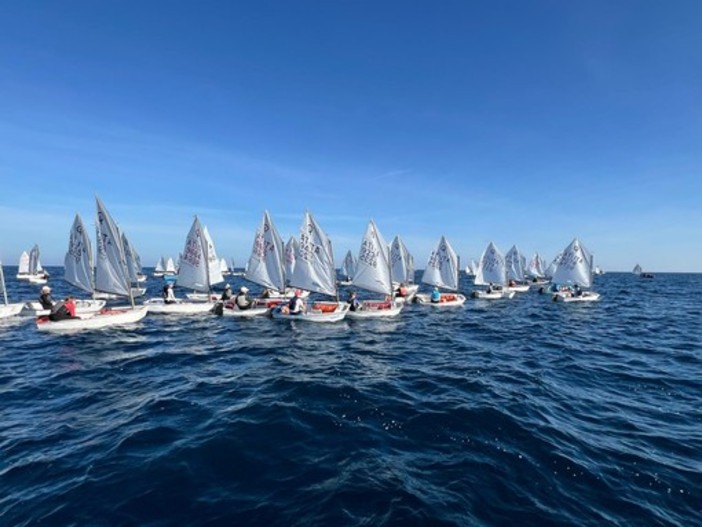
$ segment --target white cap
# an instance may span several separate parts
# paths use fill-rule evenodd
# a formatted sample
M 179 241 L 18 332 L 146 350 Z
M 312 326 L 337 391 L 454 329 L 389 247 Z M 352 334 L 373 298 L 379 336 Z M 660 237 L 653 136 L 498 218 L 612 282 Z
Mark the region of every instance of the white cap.
M 43 293 L 47 293 L 51 291 L 51 288 L 49 286 L 45 285 L 41 288 L 41 292 Z
M 246 293 L 250 290 L 245 286 L 243 286 L 240 288 L 240 292 L 245 293 Z

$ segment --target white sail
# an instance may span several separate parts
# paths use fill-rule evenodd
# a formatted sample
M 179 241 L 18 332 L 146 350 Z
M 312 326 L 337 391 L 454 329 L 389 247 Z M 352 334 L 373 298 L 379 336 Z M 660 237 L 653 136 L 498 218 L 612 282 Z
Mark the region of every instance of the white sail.
M 408 272 L 408 252 L 399 236 L 395 236 L 391 245 L 390 250 L 391 272 L 392 280 L 399 283 L 403 282 L 407 282 Z
M 77 287 L 92 294 L 94 289 L 93 282 L 93 262 L 91 245 L 89 237 L 79 214 L 76 214 L 70 233 L 68 249 L 64 261 L 64 280 Z
M 356 262 L 356 267 L 352 281 L 353 285 L 369 291 L 387 295 L 391 295 L 393 290 L 390 272 L 390 257 L 388 247 L 373 220 L 370 220 L 364 235 Z
M 344 278 L 352 279 L 356 271 L 356 260 L 352 254 L 351 250 L 347 251 L 347 252 L 342 264 L 341 272 Z
M 172 274 L 176 274 L 177 271 L 176 268 L 173 258 L 169 257 L 167 260 L 165 268 L 165 273 Z
M 127 272 L 121 236 L 117 227 L 109 213 L 100 199 L 96 196 L 97 210 L 96 237 L 97 241 L 97 256 L 95 274 L 95 289 L 102 292 L 131 297 L 130 284 Z
M 295 266 L 295 256 L 298 250 L 298 243 L 295 237 L 291 236 L 285 246 L 285 270 L 286 284 L 288 283 L 294 272 Z
M 635 274 L 641 274 L 643 271 L 642 267 L 638 264 L 636 264 L 632 272 Z
M 165 272 L 165 263 L 164 258 L 165 257 L 161 256 L 155 267 L 154 271 L 158 273 L 162 273 Z
M 291 286 L 336 297 L 337 292 L 336 288 L 335 269 L 332 247 L 329 239 L 310 212 L 306 212 L 301 226 L 299 243 L 296 255 L 295 268 L 290 281 Z
M 19 261 L 18 270 L 18 274 L 29 274 L 29 263 L 30 259 L 29 254 L 25 251 L 23 251 L 20 257 Z
M 544 271 L 545 276 L 549 278 L 551 278 L 555 272 L 557 266 L 561 258 L 563 253 L 559 253 L 548 266 Z
M 134 283 L 138 283 L 138 278 L 139 270 L 136 258 L 137 258 L 136 254 L 124 233 L 122 233 L 122 243 L 125 255 L 125 259 L 129 278 L 130 282 Z
M 256 232 L 250 258 L 246 269 L 245 278 L 260 285 L 283 293 L 285 289 L 284 246 L 281 238 L 267 211 L 265 211 L 260 226 Z
M 207 245 L 208 270 L 209 284 L 210 286 L 224 281 L 219 260 L 216 254 L 215 246 L 207 228 L 207 226 L 203 226 L 203 230 L 204 240 Z
M 523 258 L 519 250 L 515 244 L 512 247 L 505 256 L 506 278 L 509 280 L 523 281 L 525 277 Z
M 458 290 L 459 280 L 459 261 L 456 253 L 446 238 L 442 235 L 438 244 L 431 254 L 422 277 L 422 282 L 426 284 L 440 287 L 452 290 Z
M 28 271 L 30 275 L 36 275 L 39 270 L 39 248 L 36 243 L 31 250 L 29 254 L 29 258 Z
M 497 285 L 506 285 L 506 272 L 505 259 L 501 252 L 496 247 L 493 242 L 490 242 L 480 259 L 474 281 L 475 285 L 487 285 L 491 283 Z
M 407 275 L 406 279 L 407 283 L 414 283 L 415 271 L 415 267 L 414 258 L 405 247 L 405 251 L 406 251 L 405 255 L 407 262 Z
M 563 252 L 552 278 L 553 282 L 559 284 L 566 284 L 568 283 L 577 284 L 583 287 L 590 287 L 592 284 L 592 277 L 593 259 L 592 255 L 576 237 L 566 248 Z
M 207 250 L 207 243 L 204 237 L 203 229 L 197 215 L 186 238 L 185 246 L 180 258 L 177 282 L 180 286 L 191 288 L 197 291 L 206 292 L 210 290 Z
M 527 275 L 533 278 L 544 278 L 545 274 L 542 267 L 542 260 L 537 252 L 536 252 L 528 264 L 526 271 Z
M 230 270 L 225 259 L 226 258 L 220 258 L 220 271 L 223 275 L 231 272 L 230 271 Z

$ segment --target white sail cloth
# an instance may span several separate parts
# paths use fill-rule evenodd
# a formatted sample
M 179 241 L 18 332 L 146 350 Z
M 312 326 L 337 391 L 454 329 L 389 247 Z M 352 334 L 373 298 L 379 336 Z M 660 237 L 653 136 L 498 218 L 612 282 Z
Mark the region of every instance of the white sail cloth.
M 436 247 L 431 253 L 422 277 L 422 283 L 456 291 L 459 285 L 459 260 L 455 251 L 446 238 L 442 235 Z
M 388 247 L 385 241 L 373 220 L 370 220 L 364 235 L 356 262 L 356 267 L 352 281 L 353 285 L 366 290 L 386 295 L 391 295 L 393 290 L 390 272 L 390 259 Z

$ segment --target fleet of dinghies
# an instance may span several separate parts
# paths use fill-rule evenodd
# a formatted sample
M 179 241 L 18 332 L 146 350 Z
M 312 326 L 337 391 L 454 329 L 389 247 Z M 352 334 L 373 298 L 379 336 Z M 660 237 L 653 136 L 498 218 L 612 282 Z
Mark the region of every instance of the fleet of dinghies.
M 92 296 L 76 300 L 76 317 L 54 321 L 38 301 L 9 304 L 1 262 L 0 277 L 4 302 L 0 307 L 0 319 L 26 312 L 35 316 L 37 328 L 42 331 L 69 332 L 131 324 L 140 320 L 149 312 L 157 314 L 200 314 L 211 311 L 220 315 L 246 318 L 267 315 L 273 318 L 314 322 L 335 322 L 345 319 L 387 318 L 399 316 L 406 302 L 413 300 L 419 304 L 440 307 L 462 306 L 467 298 L 459 292 L 460 258 L 445 236 L 441 236 L 427 262 L 421 282 L 434 288 L 433 294 L 418 293 L 419 284 L 414 284 L 414 259 L 398 235 L 388 246 L 373 219 L 368 222 L 357 257 L 348 250 L 337 278 L 331 241 L 309 210 L 304 215 L 298 238 L 291 236 L 285 244 L 266 210 L 255 233 L 251 254 L 243 274 L 244 279 L 263 288 L 264 293 L 246 308 L 230 300 L 219 300 L 212 288 L 233 271 L 216 253 L 215 246 L 206 226 L 195 216 L 176 266 L 172 259 L 160 258 L 153 275 L 175 281 L 180 288 L 192 290 L 185 298 L 168 301 L 163 297 L 151 298 L 138 306 L 133 299 L 145 290 L 138 285 L 145 280 L 137 250 L 118 227 L 100 199 L 96 197 L 97 216 L 96 233 L 97 259 L 93 260 L 91 243 L 80 215 L 76 214 L 70 233 L 64 264 L 64 280 Z M 547 267 L 543 258 L 536 252 L 528 263 L 515 244 L 504 257 L 495 244 L 490 242 L 477 262 L 473 261 L 464 271 L 474 277 L 472 297 L 484 300 L 508 299 L 534 285 L 541 285 L 540 292 L 551 293 L 553 301 L 568 303 L 597 301 L 601 295 L 591 290 L 596 268 L 592 254 L 576 237 Z M 36 244 L 30 253 L 23 252 L 17 278 L 24 279 L 41 272 L 38 248 Z M 362 300 L 339 301 L 339 284 L 367 292 Z M 129 305 L 106 308 L 105 298 L 128 298 Z M 304 301 L 311 293 L 326 296 L 328 300 Z M 638 264 L 632 272 L 641 276 L 647 275 Z M 291 312 L 290 305 L 301 305 L 301 309 Z

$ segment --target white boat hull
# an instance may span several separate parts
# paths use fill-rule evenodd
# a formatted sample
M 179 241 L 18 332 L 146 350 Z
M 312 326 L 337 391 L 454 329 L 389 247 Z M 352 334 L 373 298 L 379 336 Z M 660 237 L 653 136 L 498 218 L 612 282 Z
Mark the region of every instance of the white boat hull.
M 75 300 L 76 308 L 76 315 L 82 315 L 99 312 L 107 303 L 103 300 L 77 299 Z M 50 314 L 50 309 L 43 309 L 39 302 L 28 302 L 25 306 L 25 311 L 28 311 L 31 316 L 45 316 Z
M 232 302 L 228 302 L 224 304 L 220 304 L 219 303 L 215 312 L 219 314 L 219 307 L 221 306 L 221 316 L 244 318 L 251 318 L 259 316 L 264 316 L 268 314 L 270 310 L 270 308 L 266 306 L 254 306 L 248 309 L 241 309 Z
M 527 292 L 531 289 L 529 284 L 523 284 L 525 285 L 505 286 L 505 291 L 512 292 L 517 292 L 522 293 Z
M 196 302 L 213 302 L 219 300 L 219 296 L 215 294 L 201 293 L 186 293 L 186 298 L 191 301 Z
M 570 303 L 571 302 L 589 302 L 598 301 L 600 297 L 599 293 L 592 292 L 586 291 L 588 292 L 583 292 L 583 294 L 579 296 L 573 296 L 569 293 L 558 292 L 553 295 L 553 299 L 554 301 Z
M 354 311 L 350 309 L 345 316 L 350 319 L 388 318 L 394 317 L 400 314 L 404 306 L 404 303 L 394 303 L 379 301 L 363 301 L 359 307 Z
M 24 304 L 20 303 L 13 304 L 4 304 L 0 305 L 0 319 L 8 318 L 16 315 L 20 313 L 24 307 Z
M 59 333 L 66 333 L 132 324 L 137 322 L 144 318 L 149 310 L 144 306 L 138 306 L 134 308 L 129 307 L 116 309 L 107 309 L 100 312 L 58 321 L 51 321 L 45 316 L 37 318 L 37 330 L 44 331 Z
M 213 308 L 214 304 L 209 302 L 197 302 L 179 301 L 167 304 L 161 298 L 152 298 L 143 303 L 148 307 L 149 312 L 155 314 L 163 314 L 184 315 L 205 313 L 211 311 Z
M 485 300 L 495 300 L 504 298 L 509 299 L 513 298 L 516 292 L 506 290 L 489 292 L 480 290 L 474 290 L 471 295 L 473 298 Z
M 316 302 L 304 312 L 297 314 L 292 314 L 287 310 L 287 306 L 280 306 L 271 310 L 271 317 L 275 319 L 281 319 L 296 320 L 320 323 L 335 322 L 343 320 L 349 311 L 349 305 L 344 302 Z
M 463 305 L 467 299 L 463 294 L 442 293 L 440 302 L 431 302 L 431 294 L 418 294 L 415 296 L 417 303 L 424 305 L 430 305 L 436 307 L 453 307 Z

